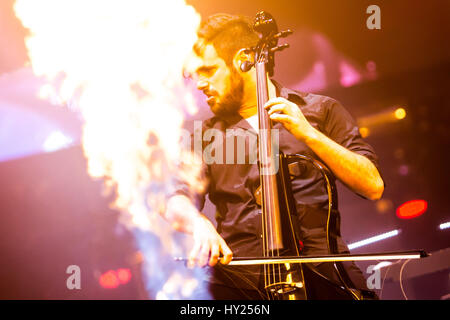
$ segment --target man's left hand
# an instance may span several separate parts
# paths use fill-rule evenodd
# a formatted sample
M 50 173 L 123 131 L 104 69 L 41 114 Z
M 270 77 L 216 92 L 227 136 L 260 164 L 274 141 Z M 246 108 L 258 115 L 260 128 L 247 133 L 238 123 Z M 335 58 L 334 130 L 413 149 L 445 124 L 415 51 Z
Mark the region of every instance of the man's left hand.
M 307 120 L 303 114 L 298 106 L 294 103 L 284 98 L 277 97 L 269 100 L 264 106 L 268 111 L 269 116 L 271 120 L 279 122 L 283 124 L 285 128 L 299 140 L 304 141 L 313 136 L 315 130 Z

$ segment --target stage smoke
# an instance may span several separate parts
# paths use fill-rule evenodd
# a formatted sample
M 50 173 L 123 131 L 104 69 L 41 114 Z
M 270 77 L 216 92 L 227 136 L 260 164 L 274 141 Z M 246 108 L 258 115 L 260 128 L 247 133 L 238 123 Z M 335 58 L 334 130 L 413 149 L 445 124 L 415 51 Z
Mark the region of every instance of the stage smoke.
M 194 192 L 200 192 L 205 185 L 199 177 L 199 161 L 193 161 L 179 168 L 180 159 L 187 159 L 194 156 L 181 148 L 180 141 L 184 113 L 193 113 L 197 110 L 192 93 L 183 85 L 182 68 L 196 38 L 196 30 L 200 21 L 200 15 L 182 0 L 155 1 L 137 0 L 117 1 L 103 0 L 16 0 L 15 13 L 30 33 L 26 43 L 32 68 L 36 75 L 45 78 L 47 82 L 40 92 L 40 97 L 77 107 L 84 121 L 82 141 L 90 176 L 104 180 L 107 191 L 116 195 L 113 207 L 123 212 L 121 221 L 136 232 L 137 242 L 145 258 L 149 295 L 164 298 L 187 298 L 192 290 L 182 290 L 184 284 L 190 288 L 201 282 L 194 278 L 194 272 L 187 272 L 182 264 L 173 262 L 172 255 L 185 255 L 189 239 L 175 242 L 173 229 L 158 215 L 165 210 L 166 196 L 173 192 L 175 179 L 181 179 L 187 182 Z M 166 287 L 176 280 L 178 286 Z

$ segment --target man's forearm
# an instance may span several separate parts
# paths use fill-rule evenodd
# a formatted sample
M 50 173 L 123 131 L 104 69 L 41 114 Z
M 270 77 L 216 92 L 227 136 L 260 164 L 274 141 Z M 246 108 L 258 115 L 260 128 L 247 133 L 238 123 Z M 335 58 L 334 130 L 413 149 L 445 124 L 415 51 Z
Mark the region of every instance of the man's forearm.
M 164 214 L 164 218 L 170 223 L 175 230 L 191 234 L 193 233 L 195 223 L 196 219 L 205 218 L 197 209 L 189 198 L 183 195 L 175 195 L 168 200 L 166 210 Z
M 367 158 L 351 151 L 345 148 L 332 140 L 319 131 L 314 129 L 305 142 L 327 165 L 335 175 L 339 179 L 352 190 L 371 200 L 376 200 L 381 198 L 384 188 L 384 183 L 375 165 Z
M 209 262 L 209 266 L 214 266 L 219 261 L 224 264 L 228 264 L 231 261 L 233 254 L 223 238 L 218 233 L 215 227 L 208 218 L 199 212 L 188 197 L 181 195 L 177 195 L 171 197 L 168 201 L 164 216 L 172 225 L 176 230 L 191 234 L 194 240 L 194 244 L 188 259 L 188 267 L 192 267 L 196 265 L 203 267 Z

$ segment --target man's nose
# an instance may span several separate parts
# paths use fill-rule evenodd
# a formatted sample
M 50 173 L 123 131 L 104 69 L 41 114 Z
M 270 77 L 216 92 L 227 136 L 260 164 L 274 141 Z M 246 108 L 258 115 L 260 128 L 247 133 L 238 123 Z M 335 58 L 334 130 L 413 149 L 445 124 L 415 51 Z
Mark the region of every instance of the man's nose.
M 197 82 L 197 89 L 202 90 L 206 89 L 209 85 L 208 82 L 200 80 L 200 81 Z

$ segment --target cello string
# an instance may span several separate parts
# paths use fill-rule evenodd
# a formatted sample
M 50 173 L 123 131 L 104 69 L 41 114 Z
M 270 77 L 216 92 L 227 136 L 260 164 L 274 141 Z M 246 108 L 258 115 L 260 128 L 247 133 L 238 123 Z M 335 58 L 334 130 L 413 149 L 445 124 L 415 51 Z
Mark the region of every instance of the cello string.
M 265 255 L 272 257 L 275 255 L 279 256 L 278 237 L 276 240 L 276 248 L 275 246 L 274 221 L 275 217 L 272 217 L 272 214 L 268 214 L 268 209 L 273 210 L 275 203 L 272 197 L 275 195 L 265 193 L 272 191 L 277 193 L 277 190 L 273 191 L 274 187 L 273 182 L 273 176 L 271 170 L 265 177 L 266 172 L 259 173 L 263 175 L 260 180 L 265 182 L 265 190 L 262 190 L 263 200 L 263 215 L 265 230 L 263 240 L 263 248 Z M 267 111 L 262 108 L 260 103 L 258 107 L 259 117 L 261 121 L 260 131 L 260 137 L 263 136 L 265 141 L 260 141 L 260 151 L 264 151 L 260 155 L 261 163 L 260 168 L 265 169 L 269 163 L 269 169 L 273 170 L 273 158 L 271 146 L 270 127 L 270 120 Z M 265 266 L 265 285 L 272 297 L 270 280 L 272 280 L 273 284 L 281 282 L 281 266 L 272 264 Z M 267 82 L 267 72 L 257 72 L 259 93 L 262 89 L 267 91 L 267 86 L 261 85 Z M 264 56 L 259 54 L 258 59 L 258 66 L 265 62 L 263 60 Z M 267 49 L 267 44 L 263 44 L 263 49 Z M 261 130 L 267 130 L 265 135 Z M 267 188 L 269 184 L 272 188 Z
M 266 185 L 267 199 L 269 203 L 268 208 L 271 212 L 267 215 L 269 219 L 269 234 L 271 242 L 270 251 L 269 253 L 271 257 L 279 256 L 279 247 L 278 230 L 274 230 L 278 225 L 275 220 L 277 217 L 273 216 L 274 210 L 279 210 L 279 208 L 274 207 L 279 204 L 275 202 L 275 192 L 278 192 L 274 183 L 276 178 L 273 174 L 274 165 L 273 151 L 271 147 L 271 131 L 270 119 L 268 118 L 268 114 L 266 110 L 261 110 L 263 114 L 264 122 L 266 133 L 264 136 L 266 141 L 263 146 L 265 162 L 264 164 L 269 170 L 269 172 L 265 172 Z M 270 267 L 270 272 L 272 275 L 272 284 L 280 283 L 282 281 L 281 272 L 281 266 L 273 264 Z M 267 83 L 267 73 L 259 74 L 263 83 Z M 275 298 L 280 296 L 275 294 Z M 267 86 L 262 89 L 266 90 Z
M 271 214 L 267 214 L 268 225 L 269 225 L 268 233 L 270 240 L 270 246 L 268 252 L 270 257 L 273 257 L 274 238 L 273 235 L 273 225 L 272 218 Z M 273 282 L 269 284 L 276 283 L 274 268 L 274 264 L 270 264 L 269 271 L 270 269 L 270 273 L 269 277 L 270 277 L 272 281 Z M 269 205 L 270 206 L 267 207 L 272 208 L 270 198 L 271 197 L 267 197 L 267 201 Z
M 267 209 L 272 207 L 270 201 L 270 197 L 267 197 L 267 189 L 263 188 L 266 190 L 262 190 L 263 200 L 263 207 L 264 213 L 263 217 L 265 225 L 265 231 L 264 238 L 266 245 L 264 249 L 266 256 L 270 256 L 273 254 L 270 249 L 273 245 L 272 225 L 271 216 L 267 214 L 268 210 Z M 261 167 L 263 172 L 259 173 L 263 175 L 260 181 L 264 181 L 266 179 L 264 169 L 264 165 L 268 164 L 267 163 L 267 149 L 266 141 L 261 141 L 266 139 L 260 139 L 260 150 L 263 152 L 260 154 L 261 162 Z M 266 267 L 265 265 L 265 278 L 266 282 L 265 284 L 266 288 L 269 288 L 271 279 L 271 274 L 274 275 L 273 270 L 273 265 L 270 264 Z M 265 110 L 259 110 L 261 114 L 260 113 L 261 124 L 260 129 L 260 133 L 263 137 L 265 133 L 261 130 L 267 130 L 266 126 L 267 122 Z M 263 75 L 265 78 L 266 76 L 265 72 L 262 76 L 260 72 L 258 74 L 259 82 L 260 87 L 261 85 Z M 261 54 L 258 58 L 258 63 L 263 63 L 263 57 Z M 261 92 L 261 88 L 259 88 L 259 92 Z M 260 104 L 259 108 L 262 109 Z M 269 292 L 271 294 L 270 289 Z

